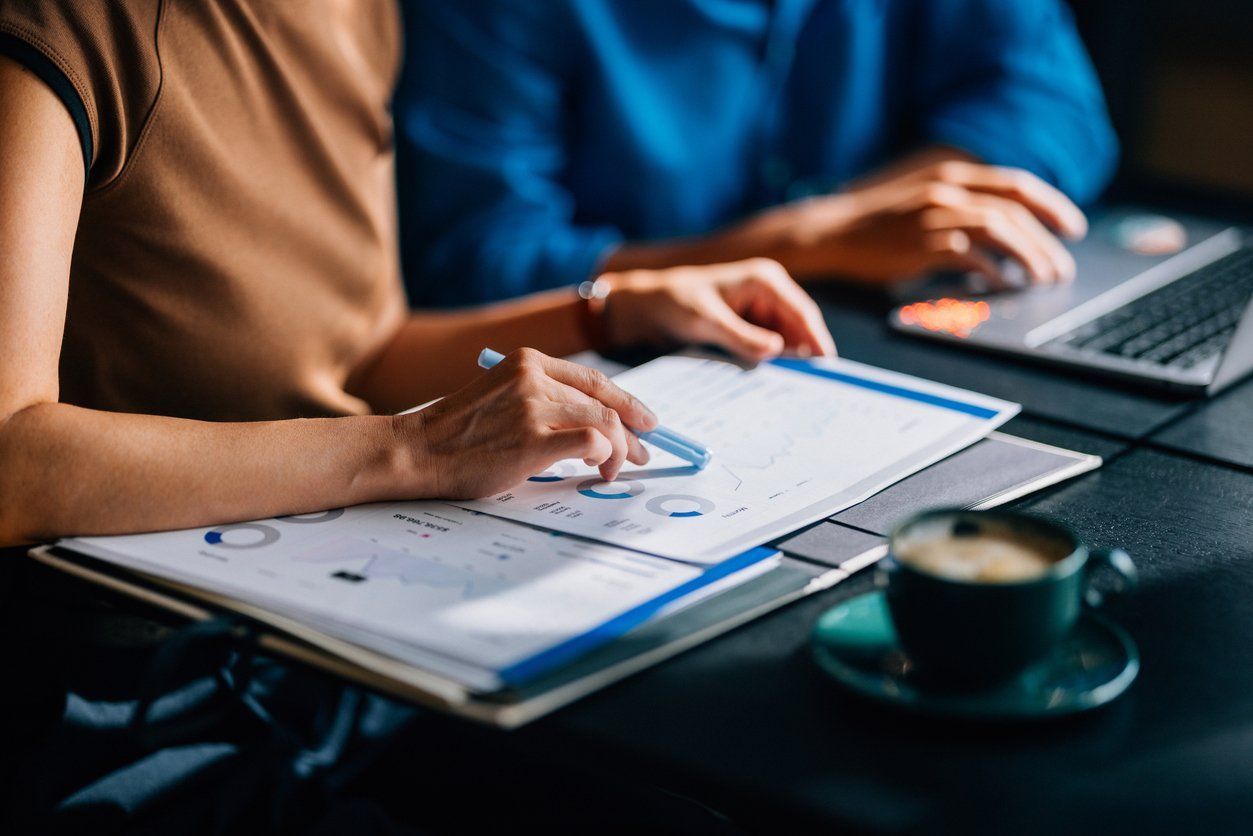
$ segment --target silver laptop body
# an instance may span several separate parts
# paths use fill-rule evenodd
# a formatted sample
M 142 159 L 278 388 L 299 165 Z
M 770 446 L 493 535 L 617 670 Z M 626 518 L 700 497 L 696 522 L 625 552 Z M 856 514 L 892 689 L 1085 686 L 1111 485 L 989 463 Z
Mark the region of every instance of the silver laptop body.
M 978 293 L 969 279 L 938 280 L 904 291 L 909 300 L 890 313 L 890 326 L 904 333 L 1003 352 L 1197 395 L 1211 394 L 1253 371 L 1253 306 L 1247 299 L 1215 317 L 1205 306 L 1215 300 L 1201 280 L 1213 275 L 1209 288 L 1230 288 L 1248 283 L 1247 266 L 1253 259 L 1250 240 L 1244 230 L 1207 220 L 1174 216 L 1170 219 L 1185 235 L 1185 247 L 1169 255 L 1142 254 L 1127 248 L 1118 233 L 1130 221 L 1154 216 L 1134 207 L 1107 210 L 1093 217 L 1088 237 L 1069 246 L 1078 265 L 1076 282 L 1063 286 L 1027 287 L 994 293 Z M 1135 333 L 1149 307 L 1177 312 L 1176 323 L 1202 319 L 1169 345 L 1153 346 L 1155 335 L 1171 332 L 1166 326 L 1142 335 Z M 1209 335 L 1208 344 L 1189 347 L 1186 340 Z M 1119 317 L 1129 317 L 1135 312 L 1134 322 L 1119 326 Z M 1149 296 L 1174 284 L 1173 291 Z M 1241 278 L 1235 283 L 1228 278 L 1233 272 Z M 1188 308 L 1200 311 L 1189 319 Z

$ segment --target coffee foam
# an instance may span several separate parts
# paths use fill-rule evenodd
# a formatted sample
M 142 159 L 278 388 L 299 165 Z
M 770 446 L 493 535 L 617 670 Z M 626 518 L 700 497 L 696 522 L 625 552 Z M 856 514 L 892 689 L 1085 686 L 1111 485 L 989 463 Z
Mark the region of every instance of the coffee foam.
M 935 521 L 943 525 L 929 525 L 901 536 L 894 546 L 894 553 L 899 560 L 922 571 L 947 579 L 972 583 L 1014 583 L 1032 580 L 1042 576 L 1058 561 L 1070 553 L 1070 545 L 1056 540 L 1014 530 L 1004 525 L 984 520 L 978 522 L 978 530 L 972 533 L 953 533 L 950 520 Z

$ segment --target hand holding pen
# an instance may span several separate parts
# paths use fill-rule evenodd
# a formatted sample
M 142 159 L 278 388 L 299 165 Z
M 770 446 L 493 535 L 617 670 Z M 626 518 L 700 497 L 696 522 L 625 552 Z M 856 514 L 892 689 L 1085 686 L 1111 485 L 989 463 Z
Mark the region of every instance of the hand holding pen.
M 699 443 L 670 429 L 660 426 L 656 426 L 649 431 L 642 428 L 626 427 L 641 440 L 687 461 L 698 469 L 705 468 L 711 457 L 710 451 Z M 505 359 L 504 355 L 489 348 L 484 348 L 478 358 L 478 365 L 485 369 L 492 369 Z
M 578 459 L 597 469 L 607 482 L 616 478 L 626 461 L 643 466 L 649 459 L 648 451 L 634 431 L 647 433 L 657 428 L 657 419 L 647 407 L 597 371 L 525 348 L 511 352 L 491 372 L 480 375 L 460 390 L 418 411 L 392 417 L 393 431 L 402 436 L 410 460 L 393 463 L 399 472 L 416 474 L 416 480 L 405 493 L 413 498 L 471 499 L 503 492 L 564 459 Z

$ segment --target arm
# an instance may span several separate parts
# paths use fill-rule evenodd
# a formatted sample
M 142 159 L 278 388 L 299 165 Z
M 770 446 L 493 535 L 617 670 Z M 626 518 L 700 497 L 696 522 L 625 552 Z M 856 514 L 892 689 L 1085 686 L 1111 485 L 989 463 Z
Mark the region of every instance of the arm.
M 995 283 L 1004 280 L 1002 266 L 988 255 L 999 254 L 1021 263 L 1029 279 L 1045 283 L 1072 279 L 1075 263 L 1055 238 L 1083 236 L 1087 222 L 1070 200 L 1092 200 L 1111 175 L 1117 149 L 1096 78 L 1065 10 L 1054 0 L 957 0 L 953 2 L 896 4 L 918 37 L 902 76 L 911 81 L 916 130 L 926 147 L 851 185 L 847 192 L 773 208 L 708 236 L 624 245 L 608 258 L 607 269 L 647 268 L 760 255 L 776 259 L 798 278 L 821 279 L 835 276 L 876 283 L 904 279 L 937 269 L 980 271 Z
M 797 278 L 815 280 L 839 277 L 867 283 L 889 283 L 939 270 L 970 271 L 984 275 L 995 287 L 1007 283 L 1002 263 L 991 256 L 999 254 L 1023 266 L 1028 280 L 1038 283 L 1068 282 L 1074 278 L 1074 259 L 1056 237 L 1080 238 L 1087 232 L 1086 218 L 1061 192 L 1027 172 L 971 162 L 965 153 L 948 147 L 928 148 L 858 182 L 844 193 L 811 198 L 768 209 L 740 223 L 703 237 L 622 246 L 609 260 L 609 269 L 648 269 L 672 263 L 704 263 L 720 258 L 739 258 L 751 254 L 775 259 Z
M 644 344 L 658 346 L 688 342 L 715 345 L 753 362 L 790 350 L 803 355 L 833 355 L 836 349 L 818 308 L 778 264 L 764 259 L 750 259 L 732 263 L 654 271 L 632 271 L 602 274 L 601 279 L 610 289 L 603 311 L 593 317 L 605 343 L 622 347 Z M 475 359 L 484 346 L 506 353 L 525 346 L 553 355 L 568 355 L 591 348 L 582 301 L 572 289 L 538 294 L 483 308 L 446 313 L 416 312 L 389 343 L 350 380 L 352 390 L 380 411 L 395 412 L 453 390 L 479 374 Z
M 1094 200 L 1112 175 L 1117 156 L 1117 146 L 1096 75 L 1068 11 L 1059 0 L 963 0 L 956 2 L 914 4 L 919 40 L 910 77 L 913 81 L 914 112 L 919 113 L 918 130 L 923 141 L 960 148 L 986 163 L 1029 170 L 1082 204 Z
M 91 410 L 58 402 L 58 358 L 64 325 L 70 261 L 83 188 L 82 157 L 73 125 L 63 106 L 43 84 L 7 59 L 0 59 L 0 253 L 0 370 L 0 546 L 78 534 L 108 534 L 175 528 L 292 513 L 386 499 L 469 495 L 503 488 L 563 457 L 582 457 L 611 478 L 624 460 L 643 461 L 644 453 L 623 428 L 623 422 L 647 430 L 655 420 L 642 406 L 603 379 L 534 353 L 522 353 L 447 399 L 436 413 L 392 418 L 375 416 L 248 423 L 215 423 Z
M 62 105 L 43 84 L 7 59 L 0 59 L 0 253 L 0 395 L 0 546 L 78 534 L 108 534 L 195 526 L 391 499 L 480 496 L 499 491 L 563 458 L 582 458 L 611 480 L 626 459 L 641 464 L 648 456 L 625 428 L 650 429 L 657 420 L 638 402 L 597 374 L 525 349 L 423 413 L 393 417 L 374 416 L 247 423 L 217 423 L 96 411 L 58 402 L 58 362 L 64 325 L 71 256 L 83 189 L 82 158 L 73 124 Z M 624 323 L 647 320 L 676 337 L 703 339 L 720 333 L 713 325 L 732 316 L 728 329 L 765 339 L 733 314 L 767 311 L 766 324 L 820 353 L 830 339 L 812 307 L 800 307 L 795 286 L 773 266 L 754 264 L 725 267 L 690 282 L 656 276 L 632 278 L 621 313 Z M 439 367 L 449 345 L 482 344 L 488 335 L 538 336 L 569 316 L 572 302 L 554 300 L 478 318 L 469 314 L 424 339 L 421 317 L 401 330 L 376 361 L 379 368 L 396 369 L 397 387 L 428 391 L 445 379 L 425 379 L 426 370 Z M 379 400 L 402 398 L 368 374 Z M 649 333 L 620 323 L 623 339 L 637 340 Z
M 257 424 L 216 424 L 137 415 L 104 413 L 58 403 L 58 362 L 67 300 L 69 267 L 84 182 L 82 154 L 73 123 L 62 104 L 43 83 L 13 63 L 0 58 L 0 253 L 0 392 L 0 544 L 31 541 L 72 533 L 109 533 L 180 526 L 298 511 L 381 498 L 398 487 L 402 457 L 389 447 L 390 422 L 384 418 L 278 422 Z M 225 457 L 236 463 L 230 471 L 212 464 Z
M 572 51 L 561 31 L 564 13 L 551 4 L 517 3 L 464 4 L 422 1 L 406 4 L 407 63 L 394 102 L 396 128 L 403 259 L 414 303 L 442 305 L 487 302 L 579 283 L 595 275 L 606 252 L 622 238 L 613 227 L 575 224 L 573 199 L 557 178 L 568 162 L 563 134 L 564 81 L 561 63 Z
M 581 309 L 582 301 L 573 290 L 535 294 L 521 299 L 485 307 L 446 312 L 414 312 L 389 343 L 355 372 L 347 388 L 368 402 L 377 412 L 395 413 L 453 391 L 480 373 L 475 360 L 483 347 L 490 347 L 507 354 L 526 345 L 550 355 L 565 356 L 591 348 Z

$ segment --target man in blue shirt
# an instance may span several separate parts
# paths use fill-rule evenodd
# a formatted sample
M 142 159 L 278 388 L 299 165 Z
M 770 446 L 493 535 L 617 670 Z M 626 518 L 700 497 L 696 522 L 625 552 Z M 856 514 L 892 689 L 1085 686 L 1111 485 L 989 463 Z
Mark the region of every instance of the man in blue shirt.
M 600 272 L 765 256 L 777 259 L 798 278 L 842 277 L 873 282 L 891 281 L 938 269 L 975 270 L 998 280 L 1009 262 L 1038 282 L 1068 281 L 1075 267 L 1056 237 L 1080 237 L 1087 228 L 1079 204 L 1095 197 L 1113 171 L 1117 149 L 1096 77 L 1061 0 L 583 0 L 575 2 L 411 0 L 405 8 L 409 58 L 396 102 L 403 246 L 411 294 L 417 304 L 477 303 L 585 281 Z

